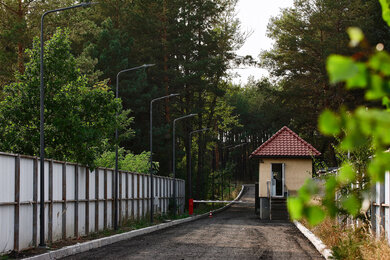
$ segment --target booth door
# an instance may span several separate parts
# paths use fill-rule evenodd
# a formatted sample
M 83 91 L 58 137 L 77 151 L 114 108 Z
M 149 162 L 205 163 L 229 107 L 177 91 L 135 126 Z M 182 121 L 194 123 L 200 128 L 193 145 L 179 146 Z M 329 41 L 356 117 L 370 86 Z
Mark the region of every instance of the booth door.
M 284 174 L 285 176 L 284 169 L 284 164 L 282 163 L 275 163 L 271 164 L 271 172 L 272 196 L 275 197 L 283 197 L 284 195 L 284 178 L 285 180 Z

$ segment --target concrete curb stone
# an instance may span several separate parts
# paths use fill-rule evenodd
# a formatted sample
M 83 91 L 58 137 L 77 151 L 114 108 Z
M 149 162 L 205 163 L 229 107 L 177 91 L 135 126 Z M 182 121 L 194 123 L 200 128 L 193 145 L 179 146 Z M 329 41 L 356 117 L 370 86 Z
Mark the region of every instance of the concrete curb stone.
M 326 247 L 326 245 L 316 236 L 308 229 L 299 222 L 297 221 L 293 221 L 294 224 L 301 232 L 314 246 L 317 250 L 319 252 L 320 252 L 323 257 L 328 260 L 328 259 L 332 259 L 332 251 Z
M 192 221 L 202 218 L 207 217 L 210 213 L 205 213 L 197 216 L 193 216 L 182 219 L 176 220 L 166 223 L 164 223 L 144 228 L 127 232 L 89 241 L 83 243 L 79 243 L 46 253 L 23 259 L 34 260 L 49 260 L 62 258 L 68 256 L 73 255 L 84 252 L 111 244 L 138 236 L 150 233 L 173 226 Z M 217 213 L 222 211 L 231 206 L 233 202 L 221 208 L 214 210 L 213 213 Z M 238 200 L 241 196 L 244 190 L 244 184 L 238 196 L 234 201 Z

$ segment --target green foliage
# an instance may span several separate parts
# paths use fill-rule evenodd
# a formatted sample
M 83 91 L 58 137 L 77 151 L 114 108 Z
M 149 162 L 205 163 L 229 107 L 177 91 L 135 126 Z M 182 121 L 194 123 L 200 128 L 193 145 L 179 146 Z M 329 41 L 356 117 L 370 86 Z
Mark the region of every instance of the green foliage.
M 379 0 L 380 3 L 382 8 L 382 16 L 384 21 L 386 21 L 386 22 L 390 27 L 390 1 L 388 0 Z
M 150 167 L 150 152 L 143 152 L 140 154 L 136 155 L 122 148 L 118 149 L 118 166 L 119 170 L 140 173 L 149 173 Z M 115 168 L 115 152 L 111 151 L 105 151 L 95 162 L 96 167 L 110 168 Z M 153 168 L 155 172 L 159 170 L 159 163 L 154 161 L 153 164 Z
M 210 173 L 208 177 L 207 186 L 209 197 L 213 199 L 222 199 L 223 195 L 225 200 L 230 195 L 229 193 L 232 179 L 234 170 L 236 166 L 236 164 L 229 162 L 221 169 Z M 214 195 L 214 197 L 211 196 Z
M 359 45 L 360 42 L 364 39 L 364 35 L 361 29 L 357 27 L 349 27 L 347 30 L 347 32 L 349 36 L 351 41 L 350 40 L 350 45 L 351 47 L 355 47 Z
M 299 198 L 293 197 L 288 199 L 287 204 L 289 211 L 291 219 L 301 219 L 303 211 L 303 204 Z
M 109 78 L 114 84 L 117 73 L 121 70 L 128 68 L 128 60 L 132 38 L 128 36 L 128 34 L 114 27 L 114 24 L 111 18 L 106 18 L 101 24 L 94 38 L 90 39 L 84 50 L 83 56 L 97 61 L 95 68 L 102 73 L 100 78 L 105 79 Z
M 116 75 L 120 70 L 148 63 L 157 64 L 153 68 L 122 74 L 119 84 L 119 93 L 123 108 L 131 110 L 134 121 L 133 125 L 135 138 L 121 138 L 119 146 L 138 154 L 148 149 L 149 102 L 154 98 L 173 93 L 181 93 L 180 97 L 156 102 L 154 106 L 153 130 L 155 146 L 155 157 L 160 163 L 162 174 L 168 175 L 172 164 L 170 153 L 166 153 L 172 143 L 171 134 L 172 119 L 184 114 L 195 112 L 200 115 L 191 121 L 181 122 L 176 130 L 179 138 L 177 153 L 178 162 L 188 160 L 183 148 L 188 154 L 188 132 L 205 127 L 214 129 L 215 133 L 222 129 L 229 132 L 239 122 L 231 104 L 227 103 L 224 96 L 229 86 L 226 81 L 230 78 L 227 70 L 240 64 L 245 58 L 235 56 L 235 51 L 244 41 L 239 32 L 239 23 L 235 16 L 235 9 L 236 0 L 218 1 L 211 0 L 193 1 L 166 1 L 144 0 L 124 1 L 106 0 L 87 8 L 79 8 L 45 16 L 45 40 L 54 33 L 56 27 L 69 28 L 69 35 L 71 50 L 65 53 L 74 55 L 75 59 L 72 67 L 81 69 L 77 74 L 90 89 L 99 79 L 112 90 L 116 83 Z M 13 72 L 18 68 L 18 43 L 22 44 L 21 48 L 31 47 L 34 36 L 39 36 L 40 16 L 47 10 L 73 5 L 74 1 L 66 0 L 44 1 L 23 1 L 21 13 L 16 0 L 1 1 L 0 14 L 0 88 L 14 79 Z M 210 168 L 208 148 L 214 140 L 202 137 L 197 139 L 199 163 L 193 177 L 200 175 L 199 189 L 203 189 Z M 178 176 L 184 176 L 186 163 L 178 164 L 177 170 Z M 114 143 L 105 136 L 101 140 L 105 145 Z M 33 150 L 32 154 L 37 154 L 35 147 L 25 143 Z M 68 138 L 66 146 L 75 140 Z M 74 158 L 67 155 L 56 158 Z M 106 147 L 100 151 L 113 150 Z M 128 134 L 127 128 L 120 131 Z M 107 125 L 107 132 L 112 127 Z M 73 147 L 78 147 L 78 140 Z M 5 5 L 12 8 L 10 11 Z M 85 149 L 80 146 L 79 150 Z
M 355 58 L 364 53 L 363 47 L 369 44 L 383 43 L 386 48 L 390 45 L 390 30 L 381 18 L 380 7 L 378 0 L 323 0 L 319 1 L 305 0 L 294 1 L 293 7 L 284 9 L 269 21 L 267 35 L 275 41 L 272 49 L 261 52 L 261 66 L 267 69 L 276 81 L 277 91 L 273 97 L 276 101 L 275 108 L 278 104 L 283 108 L 282 113 L 276 114 L 273 118 L 278 122 L 282 116 L 287 118 L 282 121 L 299 134 L 321 152 L 326 162 L 332 166 L 337 166 L 337 160 L 331 144 L 336 142 L 332 135 L 326 136 L 320 134 L 317 127 L 317 120 L 324 109 L 336 110 L 343 106 L 354 110 L 357 106 L 369 104 L 364 99 L 361 88 L 368 82 L 364 74 L 365 67 L 362 60 L 355 62 Z M 342 83 L 330 84 L 344 79 L 348 76 L 347 87 L 354 87 L 354 92 L 342 87 Z M 361 43 L 356 50 L 349 49 L 348 42 L 352 46 Z M 335 72 L 327 74 L 326 68 Z M 361 31 L 366 32 L 364 41 Z M 327 59 L 331 53 L 338 54 Z M 348 57 L 355 51 L 355 57 Z M 266 112 L 274 113 L 271 109 Z
M 150 152 L 142 152 L 141 154 L 135 155 L 131 153 L 127 154 L 122 162 L 122 169 L 129 171 L 141 173 L 149 173 L 150 165 Z M 154 171 L 158 171 L 159 162 L 153 162 L 153 167 Z
M 340 55 L 331 55 L 328 59 L 327 65 L 327 69 L 329 73 L 330 78 L 330 82 L 334 84 L 335 83 L 354 77 L 359 71 L 358 67 L 355 63 L 353 59 L 349 57 L 345 57 Z
M 124 111 L 116 118 L 116 114 L 121 108 L 120 100 L 116 100 L 105 82 L 99 82 L 94 85 L 90 85 L 87 78 L 81 75 L 75 65 L 75 59 L 71 52 L 69 37 L 67 32 L 59 29 L 45 45 L 44 61 L 45 67 L 45 133 L 46 157 L 61 160 L 79 162 L 93 167 L 94 159 L 104 151 L 108 139 L 113 135 L 115 128 L 126 129 L 131 121 L 128 117 L 129 111 Z M 24 74 L 17 74 L 17 82 L 4 87 L 4 98 L 0 103 L 0 150 L 5 151 L 33 155 L 39 155 L 39 118 L 40 62 L 39 58 L 40 46 L 39 39 L 35 39 L 33 49 L 27 51 L 29 58 Z M 126 134 L 132 130 L 125 130 Z
M 337 114 L 328 110 L 323 112 L 319 121 L 319 127 L 324 134 L 333 135 L 341 135 L 341 141 L 338 149 L 342 152 L 354 152 L 361 155 L 355 158 L 360 160 L 352 161 L 348 158 L 343 158 L 343 163 L 336 176 L 329 176 L 326 181 L 325 188 L 325 196 L 322 202 L 322 207 L 327 210 L 329 215 L 334 217 L 336 213 L 342 213 L 358 218 L 360 213 L 365 214 L 366 209 L 362 207 L 364 200 L 368 200 L 370 187 L 377 182 L 384 182 L 385 171 L 390 171 L 390 154 L 388 148 L 390 144 L 389 130 L 390 126 L 390 108 L 386 106 L 381 108 L 360 107 L 353 111 L 347 111 L 343 109 Z M 344 83 L 351 88 L 364 88 L 366 100 L 381 101 L 386 105 L 390 96 L 390 81 L 388 75 L 390 75 L 390 55 L 381 49 L 373 51 L 368 49 L 365 56 L 359 58 L 336 55 L 331 55 L 328 59 L 327 67 L 331 83 Z M 307 200 L 308 196 L 314 196 L 320 193 L 313 188 L 309 182 L 300 189 L 298 197 L 293 199 L 289 204 L 292 208 L 299 201 L 303 204 L 291 210 L 293 218 L 307 217 L 310 223 L 320 221 L 320 216 L 307 214 L 311 209 L 318 208 Z M 387 1 L 381 1 L 384 19 L 388 19 L 389 7 Z M 362 35 L 356 35 L 350 30 L 351 40 L 360 42 L 364 48 Z M 338 200 L 335 202 L 335 193 L 339 194 Z M 361 150 L 363 150 L 372 151 L 370 155 Z M 368 160 L 369 156 L 372 156 L 372 160 Z
M 330 135 L 335 135 L 339 134 L 340 130 L 340 119 L 336 114 L 329 110 L 325 110 L 321 115 L 319 119 L 319 129 L 324 133 Z

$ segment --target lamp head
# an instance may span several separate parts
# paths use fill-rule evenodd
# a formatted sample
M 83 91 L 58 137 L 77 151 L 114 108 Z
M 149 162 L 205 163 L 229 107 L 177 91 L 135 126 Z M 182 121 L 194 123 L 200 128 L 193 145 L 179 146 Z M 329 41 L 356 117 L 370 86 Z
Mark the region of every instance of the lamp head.
M 98 4 L 98 2 L 83 2 L 79 4 L 83 7 L 88 7 L 95 4 Z
M 141 66 L 145 68 L 155 66 L 155 64 L 145 64 Z
M 174 93 L 176 94 L 170 94 L 169 97 L 179 96 L 181 94 L 178 93 Z

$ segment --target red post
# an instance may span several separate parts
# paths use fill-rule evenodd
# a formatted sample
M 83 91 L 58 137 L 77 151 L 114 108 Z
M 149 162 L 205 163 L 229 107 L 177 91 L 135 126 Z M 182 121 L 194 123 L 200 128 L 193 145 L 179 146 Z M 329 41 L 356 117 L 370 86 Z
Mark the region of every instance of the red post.
M 189 215 L 193 215 L 193 199 L 189 199 Z

